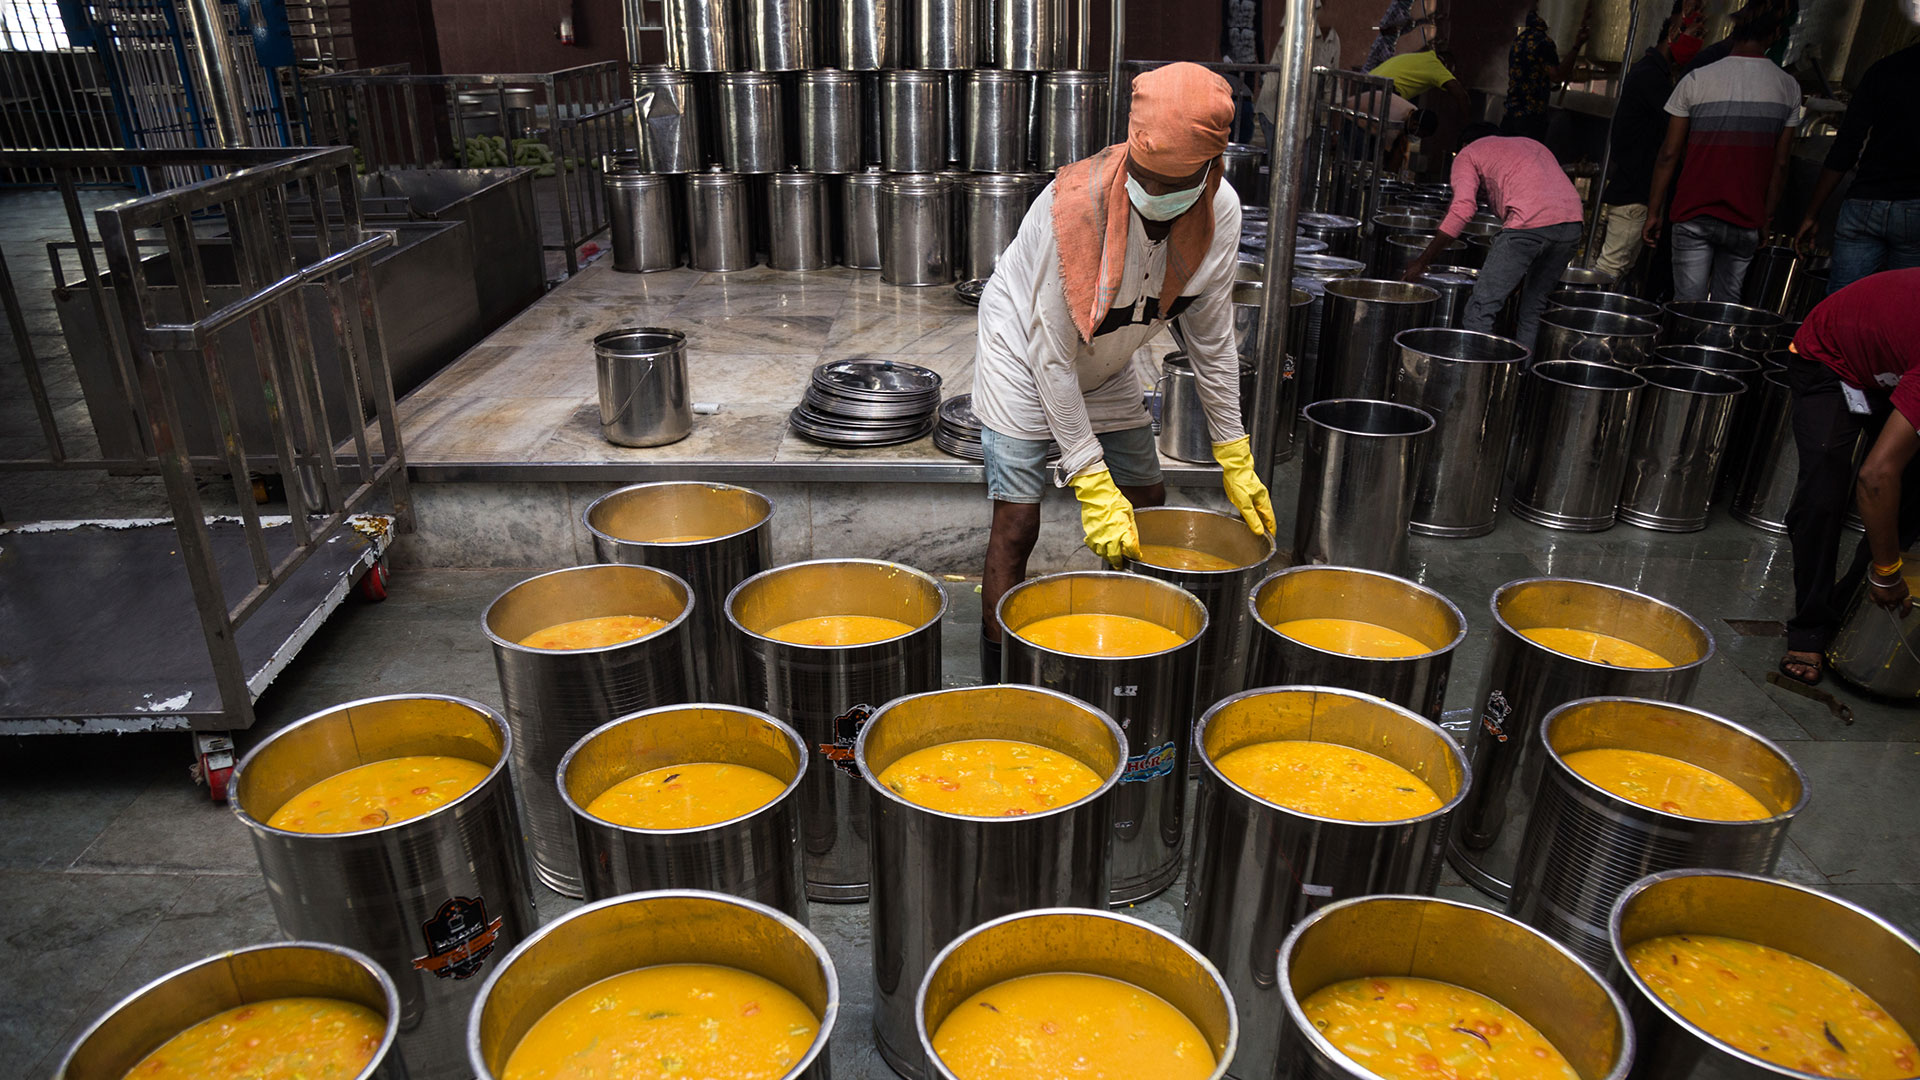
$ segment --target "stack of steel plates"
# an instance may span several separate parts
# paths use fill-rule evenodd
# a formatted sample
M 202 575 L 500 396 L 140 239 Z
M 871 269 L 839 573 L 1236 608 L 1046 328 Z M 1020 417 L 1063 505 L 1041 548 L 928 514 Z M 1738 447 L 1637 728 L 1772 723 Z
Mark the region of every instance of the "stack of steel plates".
M 855 358 L 828 362 L 815 368 L 802 403 L 790 413 L 789 423 L 795 432 L 812 441 L 839 447 L 876 447 L 912 441 L 926 435 L 935 425 L 942 377 L 927 368 L 899 362 Z
M 963 302 L 975 307 L 979 306 L 987 279 L 969 279 L 958 283 L 955 287 L 956 296 Z
M 960 394 L 946 400 L 938 409 L 938 424 L 932 437 L 937 448 L 951 455 L 972 461 L 984 461 L 984 452 L 981 440 L 982 425 L 971 406 L 972 394 Z M 1046 460 L 1050 462 L 1058 459 L 1060 451 L 1058 445 L 1049 441 Z

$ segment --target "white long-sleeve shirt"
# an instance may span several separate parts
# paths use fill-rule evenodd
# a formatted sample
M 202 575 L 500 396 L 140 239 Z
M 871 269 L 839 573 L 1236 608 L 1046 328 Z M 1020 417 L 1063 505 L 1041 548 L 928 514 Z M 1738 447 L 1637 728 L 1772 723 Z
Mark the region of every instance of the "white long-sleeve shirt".
M 1030 440 L 1054 439 L 1062 449 L 1058 477 L 1068 479 L 1105 464 L 1096 434 L 1148 425 L 1141 387 L 1130 365 L 1131 356 L 1168 321 L 1157 309 L 1165 271 L 1167 242 L 1147 240 L 1139 214 L 1130 214 L 1125 268 L 1111 312 L 1091 343 L 1081 341 L 1067 308 L 1052 220 L 1053 189 L 1050 184 L 1029 210 L 1013 243 L 1001 254 L 980 301 L 973 409 L 984 425 L 1003 435 Z M 1241 208 L 1224 185 L 1213 201 L 1215 224 L 1211 244 L 1197 272 L 1186 282 L 1180 319 L 1212 438 L 1217 443 L 1241 438 L 1238 353 L 1231 302 L 1241 225 Z

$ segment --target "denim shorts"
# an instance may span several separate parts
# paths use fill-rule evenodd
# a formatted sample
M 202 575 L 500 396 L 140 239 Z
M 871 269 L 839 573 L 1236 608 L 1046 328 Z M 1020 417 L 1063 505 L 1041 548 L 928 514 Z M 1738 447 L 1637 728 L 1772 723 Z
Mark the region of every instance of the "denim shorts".
M 1050 441 L 1013 438 L 983 427 L 982 434 L 989 499 L 1018 504 L 1039 504 L 1049 483 L 1049 468 L 1045 460 Z M 1143 426 L 1098 434 L 1107 467 L 1118 487 L 1145 487 L 1161 482 L 1162 476 L 1157 446 L 1150 426 Z

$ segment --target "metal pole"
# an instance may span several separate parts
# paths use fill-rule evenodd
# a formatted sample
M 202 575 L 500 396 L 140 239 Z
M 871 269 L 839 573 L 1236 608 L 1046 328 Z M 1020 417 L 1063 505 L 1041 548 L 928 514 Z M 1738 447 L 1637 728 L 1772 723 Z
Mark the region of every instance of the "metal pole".
M 1092 63 L 1091 21 L 1091 0 L 1075 0 L 1074 50 L 1073 55 L 1075 70 L 1089 70 Z
M 1589 214 L 1583 245 L 1587 263 L 1591 265 L 1595 256 L 1595 238 L 1600 220 L 1604 189 L 1610 169 L 1612 138 L 1625 77 L 1633 63 L 1639 6 L 1638 0 L 1629 4 L 1629 19 L 1619 78 L 1615 84 L 1614 107 L 1609 117 L 1607 140 L 1599 170 L 1594 180 L 1592 192 L 1592 208 Z
M 1292 234 L 1299 204 L 1307 134 L 1310 126 L 1309 65 L 1313 29 L 1312 0 L 1286 0 L 1280 64 L 1276 139 L 1270 172 L 1268 236 L 1263 282 L 1261 316 L 1261 353 L 1256 370 L 1255 407 L 1252 411 L 1253 448 L 1257 474 L 1270 486 L 1274 469 L 1275 433 L 1283 373 L 1282 366 L 1288 339 L 1293 258 Z
M 1109 135 L 1107 142 L 1111 145 L 1123 141 L 1125 134 L 1122 123 L 1122 101 L 1127 84 L 1125 80 L 1125 47 L 1126 0 L 1110 0 L 1111 30 L 1109 74 L 1110 82 L 1108 123 Z
M 217 0 L 184 0 L 192 38 L 195 70 L 207 91 L 209 111 L 217 144 L 223 148 L 250 146 L 244 94 Z

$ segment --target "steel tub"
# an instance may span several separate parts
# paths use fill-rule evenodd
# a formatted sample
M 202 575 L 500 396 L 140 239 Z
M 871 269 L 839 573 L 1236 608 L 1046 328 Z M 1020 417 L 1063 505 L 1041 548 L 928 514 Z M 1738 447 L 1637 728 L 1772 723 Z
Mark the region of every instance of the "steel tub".
M 1511 510 L 1520 519 L 1549 528 L 1572 531 L 1602 531 L 1614 525 L 1620 489 L 1626 475 L 1635 407 L 1647 381 L 1628 369 L 1601 364 L 1566 361 L 1541 361 L 1529 371 L 1514 469 Z
M 736 0 L 737 7 L 745 16 L 741 36 L 744 40 L 746 68 L 758 72 L 779 72 L 804 70 L 812 66 L 812 17 L 807 0 Z
M 838 0 L 839 63 L 845 70 L 878 71 L 898 67 L 904 56 L 903 43 L 905 10 L 901 0 Z
M 755 264 L 750 201 L 744 176 L 717 170 L 692 175 L 688 178 L 689 266 L 696 271 L 725 272 L 747 269 Z
M 1406 282 L 1364 278 L 1335 279 L 1326 283 L 1314 401 L 1341 398 L 1385 399 L 1400 357 L 1393 338 L 1401 331 L 1430 325 L 1440 293 L 1430 287 Z
M 1294 561 L 1400 572 L 1407 559 L 1407 526 L 1424 457 L 1426 439 L 1436 424 L 1424 410 L 1383 401 L 1356 399 L 1319 400 L 1302 411 L 1307 423 L 1293 550 Z
M 679 244 L 674 212 L 672 182 L 670 177 L 625 169 L 604 172 L 603 186 L 608 209 L 614 270 L 622 272 L 653 272 L 671 269 L 679 265 Z
M 1661 328 L 1661 343 L 1665 345 L 1702 345 L 1733 350 L 1759 360 L 1774 347 L 1773 331 L 1784 320 L 1773 312 L 1734 304 L 1705 301 L 1674 301 L 1665 305 Z
M 945 76 L 938 72 L 900 70 L 883 73 L 880 82 L 882 162 L 889 173 L 932 173 L 944 168 L 947 160 Z
M 638 124 L 637 149 L 640 160 L 648 172 L 658 174 L 683 174 L 698 171 L 700 167 L 701 108 L 692 77 L 687 72 L 662 65 L 637 65 L 633 72 L 636 120 Z
M 1564 309 L 1601 311 L 1642 319 L 1657 324 L 1663 311 L 1659 304 L 1625 294 L 1588 289 L 1564 289 L 1549 293 L 1548 310 Z
M 1608 291 L 1614 286 L 1615 280 L 1611 274 L 1593 268 L 1573 266 L 1568 266 L 1563 270 L 1559 279 L 1560 283 L 1567 288 L 1577 290 Z
M 991 19 L 993 38 L 992 58 L 1001 68 L 1024 71 L 1047 71 L 1062 66 L 1068 28 L 1062 24 L 1065 8 L 1058 0 L 981 0 L 993 6 Z
M 593 338 L 601 435 L 610 443 L 631 447 L 654 447 L 678 442 L 691 432 L 693 421 L 687 386 L 686 337 L 681 331 L 658 327 L 633 327 L 608 331 Z
M 816 174 L 801 172 L 779 173 L 768 178 L 769 267 L 776 270 L 805 271 L 824 269 L 832 265 L 834 239 L 825 178 Z
M 1382 277 L 1393 280 L 1399 280 L 1428 246 L 1433 237 L 1432 233 L 1391 234 L 1384 242 L 1384 265 L 1381 272 Z M 1468 245 L 1462 240 L 1454 239 L 1440 249 L 1434 256 L 1444 264 L 1458 262 L 1467 257 Z
M 1596 308 L 1561 307 L 1544 312 L 1540 320 L 1540 335 L 1537 344 L 1537 362 L 1573 361 L 1633 368 L 1650 360 L 1660 328 L 1651 321 Z
M 1252 618 L 1245 598 L 1267 570 L 1275 553 L 1275 539 L 1251 531 L 1238 513 L 1176 507 L 1139 508 L 1135 515 L 1141 543 L 1191 549 L 1214 555 L 1233 564 L 1232 570 L 1173 569 L 1130 559 L 1124 565 L 1128 571 L 1172 583 L 1199 599 L 1206 609 L 1208 628 L 1195 655 L 1196 679 L 1195 711 L 1202 711 L 1246 686 Z M 1189 772 L 1195 762 L 1189 754 Z
M 1649 365 L 1636 372 L 1646 380 L 1635 415 L 1623 484 L 1618 497 L 1617 518 L 1634 525 L 1667 533 L 1704 530 L 1715 481 L 1733 428 L 1736 407 L 1745 388 L 1738 378 L 1699 368 Z
M 1783 371 L 1769 370 L 1762 374 L 1752 450 L 1744 464 L 1730 504 L 1730 513 L 1738 520 L 1773 534 L 1786 533 L 1786 516 L 1797 480 L 1798 450 L 1792 429 L 1792 393 Z
M 1106 116 L 1108 104 L 1108 78 L 1105 72 L 1077 71 L 1046 71 L 1039 78 L 1035 111 L 1038 129 L 1034 144 L 1034 157 L 1040 170 L 1052 172 L 1062 166 L 1087 157 L 1106 146 Z M 1017 3 L 1042 3 L 1046 0 L 1013 0 Z
M 860 169 L 862 152 L 862 108 L 860 76 L 851 70 L 820 69 L 803 73 L 798 78 L 798 98 L 797 117 L 798 151 L 797 166 L 803 172 L 832 175 L 853 173 Z
M 734 55 L 740 44 L 736 37 L 731 0 L 667 0 L 664 4 L 666 36 L 667 62 L 673 68 L 691 72 L 724 72 L 736 68 Z
M 981 174 L 965 176 L 958 184 L 965 238 L 958 273 L 963 280 L 983 280 L 991 275 L 998 258 L 1017 235 L 1030 201 L 1030 183 L 1019 175 Z
M 1296 400 L 1301 406 L 1316 400 L 1319 360 L 1326 305 L 1325 289 L 1327 282 L 1339 278 L 1357 277 L 1365 272 L 1365 264 L 1357 259 L 1315 254 L 1295 255 L 1293 286 L 1308 293 L 1309 301 L 1305 312 L 1303 336 L 1300 340 L 1301 351 L 1296 360 Z
M 1327 254 L 1343 258 L 1354 258 L 1359 249 L 1361 221 L 1357 218 L 1333 214 L 1303 211 L 1296 218 L 1296 231 L 1301 236 L 1321 240 L 1327 244 Z
M 1435 290 L 1439 294 L 1433 319 L 1435 326 L 1457 329 L 1462 327 L 1466 306 L 1478 284 L 1478 270 L 1470 265 L 1433 266 L 1416 282 Z
M 1827 663 L 1837 677 L 1871 694 L 1891 700 L 1909 700 L 1920 698 L 1920 662 L 1914 658 L 1920 651 L 1920 617 L 1896 617 L 1871 602 L 1863 580 L 1849 603 L 1848 613 L 1826 651 Z
M 718 78 L 719 112 L 719 157 L 724 169 L 736 174 L 777 173 L 785 167 L 785 138 L 780 79 L 763 71 L 725 73 Z
M 882 281 L 891 285 L 922 286 L 947 284 L 954 281 L 952 183 L 938 174 L 887 174 L 880 185 L 880 264 Z
M 881 209 L 881 186 L 885 174 L 876 169 L 869 169 L 841 177 L 841 239 L 840 256 L 842 264 L 850 268 L 866 270 L 879 270 L 882 266 L 880 235 Z
M 914 68 L 947 71 L 972 69 L 975 64 L 978 34 L 974 9 L 977 0 L 913 0 L 913 46 L 911 58 Z
M 1029 118 L 1033 80 L 1022 72 L 981 69 L 968 74 L 965 95 L 965 144 L 961 160 L 965 168 L 978 172 L 1017 173 L 1025 169 L 1028 158 Z
M 1518 342 L 1490 334 L 1442 328 L 1404 330 L 1394 338 L 1400 356 L 1389 393 L 1393 402 L 1421 409 L 1434 418 L 1435 428 L 1427 437 L 1408 527 L 1415 534 L 1448 537 L 1479 537 L 1494 531 L 1505 466 L 1528 353 Z

